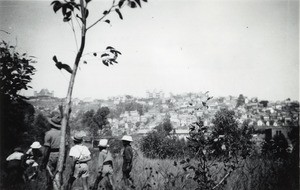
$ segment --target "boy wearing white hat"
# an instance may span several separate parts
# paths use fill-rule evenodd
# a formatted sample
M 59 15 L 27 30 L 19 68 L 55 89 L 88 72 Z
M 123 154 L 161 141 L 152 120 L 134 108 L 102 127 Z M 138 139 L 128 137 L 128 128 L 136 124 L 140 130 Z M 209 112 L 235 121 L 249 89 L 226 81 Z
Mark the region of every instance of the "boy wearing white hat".
M 24 177 L 23 179 L 24 169 L 23 165 L 24 159 L 24 154 L 21 148 L 20 147 L 16 147 L 13 151 L 13 153 L 9 155 L 6 159 L 7 163 L 6 167 L 7 171 L 7 179 L 4 181 L 6 182 L 5 185 L 7 185 L 8 189 L 14 189 L 14 187 L 13 186 L 24 183 Z
M 122 140 L 124 148 L 123 155 L 123 167 L 122 165 L 123 178 L 126 186 L 130 186 L 133 188 L 135 187 L 133 181 L 133 180 L 130 175 L 130 173 L 132 169 L 133 156 L 133 152 L 132 148 L 130 144 L 133 140 L 131 136 L 127 135 L 124 135 L 121 140 Z
M 34 177 L 36 177 L 38 173 L 39 159 L 42 155 L 41 148 L 42 147 L 40 143 L 38 141 L 34 141 L 36 142 L 33 142 L 29 149 L 26 153 L 26 164 L 28 167 L 26 171 L 26 176 L 28 180 L 30 180 Z
M 91 154 L 88 148 L 82 144 L 83 140 L 83 136 L 82 135 L 78 133 L 72 138 L 74 142 L 75 145 L 70 149 L 69 155 L 72 159 L 72 161 L 71 168 L 72 166 L 70 177 L 68 182 L 67 189 L 68 190 L 72 189 L 73 182 L 78 178 L 82 178 L 83 186 L 83 190 L 88 190 L 88 184 L 89 168 L 87 162 L 91 160 Z
M 99 151 L 98 166 L 98 174 L 95 182 L 93 188 L 93 190 L 97 190 L 98 189 L 98 185 L 102 179 L 103 179 L 107 180 L 104 182 L 104 188 L 107 189 L 111 190 L 114 189 L 113 184 L 113 159 L 111 154 L 109 150 L 106 149 L 109 147 L 107 139 L 100 139 L 98 146 L 99 148 L 100 153 Z
M 38 141 L 35 141 L 35 143 L 34 141 L 30 147 L 30 148 L 26 153 L 27 158 L 26 160 L 26 164 L 32 164 L 37 161 L 38 158 L 42 156 L 42 153 L 40 149 L 42 147 L 40 143 Z M 37 165 L 38 165 L 38 163 L 34 164 Z

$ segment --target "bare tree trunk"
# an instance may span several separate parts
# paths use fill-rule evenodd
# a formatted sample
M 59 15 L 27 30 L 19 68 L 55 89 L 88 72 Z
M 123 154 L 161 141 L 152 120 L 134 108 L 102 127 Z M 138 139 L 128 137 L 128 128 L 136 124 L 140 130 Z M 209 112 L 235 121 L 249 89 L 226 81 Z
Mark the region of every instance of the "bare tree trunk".
M 86 21 L 84 4 L 83 0 L 80 0 L 82 19 L 83 20 L 81 36 L 81 44 L 77 54 L 73 68 L 73 70 L 69 84 L 66 101 L 66 106 L 64 110 L 61 129 L 61 134 L 60 145 L 58 162 L 57 167 L 57 172 L 54 178 L 53 185 L 54 189 L 57 190 L 63 190 L 63 180 L 62 182 L 63 177 L 64 163 L 66 157 L 65 152 L 66 154 L 66 132 L 71 106 L 72 94 L 76 75 L 79 63 L 82 56 L 83 51 L 84 51 L 86 35 Z

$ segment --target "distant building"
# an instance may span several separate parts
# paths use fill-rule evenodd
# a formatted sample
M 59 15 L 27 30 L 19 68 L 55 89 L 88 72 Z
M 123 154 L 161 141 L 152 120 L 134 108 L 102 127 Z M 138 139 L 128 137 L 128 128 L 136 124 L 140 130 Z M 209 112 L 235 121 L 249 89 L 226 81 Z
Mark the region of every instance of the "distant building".
M 38 97 L 41 96 L 45 96 L 54 97 L 54 91 L 51 91 L 51 92 L 47 89 L 42 89 L 40 92 L 34 91 L 34 96 Z
M 147 94 L 147 98 L 151 99 L 152 98 L 163 99 L 164 97 L 164 92 L 162 91 L 157 92 L 155 89 L 154 91 L 150 92 L 152 91 L 147 91 L 146 94 Z

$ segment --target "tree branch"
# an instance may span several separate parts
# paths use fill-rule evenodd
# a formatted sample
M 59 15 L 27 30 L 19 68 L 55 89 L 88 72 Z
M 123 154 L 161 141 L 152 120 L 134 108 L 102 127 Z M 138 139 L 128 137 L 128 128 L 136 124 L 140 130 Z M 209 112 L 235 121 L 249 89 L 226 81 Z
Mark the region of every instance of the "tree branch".
M 228 172 L 222 179 L 221 179 L 219 183 L 212 188 L 213 189 L 215 189 L 222 184 L 231 173 L 233 171 Z
M 4 30 L 0 30 L 2 32 L 7 33 L 5 34 L 10 34 L 10 33 Z
M 78 45 L 76 33 L 74 27 L 73 20 L 71 16 L 71 26 L 70 26 L 73 32 L 73 33 L 75 40 L 77 50 L 78 52 L 79 47 L 78 49 Z
M 87 30 L 88 30 L 98 23 L 99 22 L 103 20 L 112 10 L 114 8 L 118 6 L 116 5 L 115 4 L 115 0 L 113 0 L 113 2 L 109 10 L 108 9 L 108 13 L 104 15 L 92 24 L 88 27 L 87 26 Z

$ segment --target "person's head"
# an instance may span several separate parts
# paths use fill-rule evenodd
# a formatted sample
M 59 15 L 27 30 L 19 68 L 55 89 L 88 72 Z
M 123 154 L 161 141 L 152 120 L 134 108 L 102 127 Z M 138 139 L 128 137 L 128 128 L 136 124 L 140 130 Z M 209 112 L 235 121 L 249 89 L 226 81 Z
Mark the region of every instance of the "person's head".
M 100 139 L 98 146 L 100 151 L 104 149 L 107 149 L 109 147 L 108 143 L 108 139 Z
M 37 141 L 36 141 L 32 143 L 30 147 L 30 148 L 35 149 L 40 149 L 42 147 L 40 143 Z
M 61 127 L 62 116 L 60 112 L 56 110 L 54 110 L 53 112 L 52 110 L 51 117 L 48 118 L 48 122 L 50 123 L 52 129 L 53 128 L 60 129 Z
M 72 137 L 72 138 L 74 142 L 74 144 L 81 144 L 83 141 L 83 135 L 79 133 L 77 133 L 73 136 L 75 137 Z
M 33 142 L 31 146 L 30 146 L 34 155 L 40 155 L 41 153 L 40 148 L 42 147 L 40 143 L 38 141 L 34 141 L 36 142 Z
M 121 140 L 122 140 L 122 142 L 124 146 L 128 145 L 133 141 L 132 137 L 128 135 L 124 135 Z

